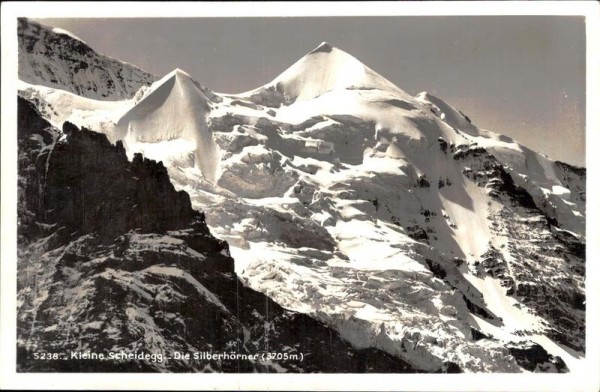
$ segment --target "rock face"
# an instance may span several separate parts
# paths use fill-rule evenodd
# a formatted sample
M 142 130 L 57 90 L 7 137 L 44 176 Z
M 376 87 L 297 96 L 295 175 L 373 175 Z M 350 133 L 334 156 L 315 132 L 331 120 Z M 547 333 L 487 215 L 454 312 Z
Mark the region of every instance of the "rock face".
M 63 30 L 50 28 L 26 18 L 19 18 L 18 22 L 19 68 L 19 79 L 28 83 L 63 89 L 81 96 L 95 99 L 116 100 L 131 98 L 142 86 L 150 84 L 156 80 L 154 76 L 134 66 L 97 53 L 84 42 Z
M 373 348 L 355 349 L 334 331 L 308 316 L 285 310 L 268 298 L 242 285 L 236 275 L 227 244 L 211 236 L 202 214 L 192 209 L 187 193 L 175 191 L 162 164 L 137 156 L 129 163 L 121 144 L 111 145 L 106 136 L 66 123 L 62 132 L 48 125 L 30 102 L 19 98 L 18 325 L 18 371 L 128 372 L 132 371 L 225 372 L 405 372 L 415 370 L 401 360 Z M 277 354 L 277 358 L 207 360 L 193 355 L 202 353 Z M 57 358 L 35 358 L 34 353 L 57 353 Z M 190 359 L 177 358 L 176 353 L 192 355 Z M 453 367 L 445 363 L 439 370 L 448 371 Z M 139 355 L 134 359 L 123 359 L 122 355 Z
M 481 257 L 481 262 L 477 265 L 473 264 L 473 271 L 479 276 L 488 276 L 498 280 L 506 290 L 507 295 L 522 299 L 521 303 L 532 308 L 547 321 L 548 335 L 565 346 L 580 351 L 585 350 L 585 296 L 580 286 L 585 278 L 585 245 L 571 233 L 560 229 L 556 220 L 542 212 L 527 191 L 516 185 L 512 178 L 494 156 L 484 150 L 471 148 L 463 152 L 458 152 L 453 156 L 468 167 L 466 175 L 480 186 L 489 189 L 490 197 L 504 205 L 501 210 L 489 216 L 493 233 L 499 236 L 510 236 L 509 251 L 500 251 L 493 246 Z M 585 177 L 585 169 L 570 168 L 571 174 L 579 170 Z

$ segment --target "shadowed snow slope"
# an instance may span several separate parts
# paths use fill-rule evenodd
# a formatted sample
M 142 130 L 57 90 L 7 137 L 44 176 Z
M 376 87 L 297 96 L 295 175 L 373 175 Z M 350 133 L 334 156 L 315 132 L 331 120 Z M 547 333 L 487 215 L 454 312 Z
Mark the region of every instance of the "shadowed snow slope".
M 208 129 L 206 122 L 206 114 L 209 108 L 208 99 L 188 74 L 180 70 L 176 69 L 154 84 L 138 104 L 125 114 L 118 122 L 116 126 L 115 139 L 124 140 L 127 150 L 144 150 L 144 145 L 174 140 L 186 141 L 195 146 L 194 152 L 196 163 L 205 178 L 211 181 L 215 180 L 218 165 L 217 148 Z M 139 144 L 142 146 L 133 147 Z

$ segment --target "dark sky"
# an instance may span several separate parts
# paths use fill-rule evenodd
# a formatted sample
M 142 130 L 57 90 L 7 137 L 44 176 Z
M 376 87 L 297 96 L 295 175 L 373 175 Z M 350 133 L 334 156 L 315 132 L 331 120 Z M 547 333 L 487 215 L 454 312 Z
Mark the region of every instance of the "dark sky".
M 347 52 L 409 93 L 429 91 L 462 110 L 480 127 L 511 136 L 522 143 L 553 158 L 579 165 L 585 165 L 585 23 L 583 17 L 558 16 L 396 16 L 392 17 L 250 18 L 218 18 L 36 19 L 42 23 L 71 31 L 99 52 L 134 64 L 160 77 L 177 67 L 187 71 L 198 81 L 219 92 L 236 93 L 252 89 L 270 81 L 321 42 L 326 41 Z

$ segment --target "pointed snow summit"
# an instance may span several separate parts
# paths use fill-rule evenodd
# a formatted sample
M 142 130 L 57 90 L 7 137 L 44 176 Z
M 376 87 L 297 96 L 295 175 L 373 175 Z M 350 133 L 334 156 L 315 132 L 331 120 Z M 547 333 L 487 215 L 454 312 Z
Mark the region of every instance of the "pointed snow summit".
M 289 101 L 300 101 L 313 99 L 329 91 L 341 89 L 375 89 L 405 94 L 402 90 L 349 54 L 337 48 L 326 42 L 322 42 L 320 45 L 299 60 L 268 84 L 249 93 L 253 95 L 268 90 L 275 90 L 284 95 Z
M 319 46 L 309 53 L 309 54 L 320 53 L 318 52 L 325 53 L 329 53 L 333 51 L 334 47 L 328 43 L 324 41 Z
M 207 99 L 189 74 L 179 69 L 175 69 L 154 84 L 137 105 L 124 115 L 117 124 L 117 139 L 128 137 L 140 142 L 155 142 L 180 138 L 192 141 L 196 141 L 198 123 L 204 123 L 204 115 L 208 108 Z
M 206 114 L 209 109 L 208 99 L 199 86 L 188 73 L 179 69 L 175 69 L 154 84 L 137 105 L 127 112 L 117 123 L 115 136 L 116 140 L 123 139 L 127 147 L 140 143 L 156 143 L 174 140 L 181 140 L 196 144 L 196 164 L 208 180 L 214 180 L 218 161 L 216 146 L 210 134 L 206 121 Z

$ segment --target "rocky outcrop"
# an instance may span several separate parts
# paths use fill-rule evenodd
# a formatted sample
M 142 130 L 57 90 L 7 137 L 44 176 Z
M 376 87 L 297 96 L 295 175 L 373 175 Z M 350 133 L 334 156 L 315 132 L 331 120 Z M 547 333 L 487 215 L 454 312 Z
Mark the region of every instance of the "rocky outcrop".
M 483 148 L 474 146 L 467 150 L 459 151 L 454 154 L 454 158 L 464 163 L 466 167 L 464 174 L 479 186 L 485 188 L 493 199 L 501 203 L 503 207 L 488 217 L 493 232 L 498 236 L 507 238 L 508 244 L 502 252 L 492 248 L 481 256 L 481 261 L 474 268 L 480 268 L 477 274 L 490 276 L 500 280 L 502 286 L 506 287 L 506 294 L 517 298 L 549 322 L 546 333 L 553 339 L 562 344 L 578 351 L 585 351 L 585 243 L 568 232 L 560 229 L 558 222 L 545 214 L 536 205 L 533 199 L 526 190 L 516 185 L 512 178 L 495 158 Z M 570 169 L 569 165 L 561 164 L 565 169 L 565 178 L 570 178 L 571 184 L 581 184 L 581 175 L 585 185 L 585 170 Z
M 193 210 L 188 195 L 174 190 L 162 164 L 137 156 L 129 163 L 121 144 L 113 145 L 102 135 L 66 123 L 61 132 L 44 121 L 31 103 L 19 98 L 19 206 L 17 366 L 20 372 L 165 372 L 406 372 L 415 370 L 401 360 L 373 348 L 355 349 L 336 332 L 308 316 L 286 310 L 265 296 L 245 287 L 236 276 L 227 243 L 212 237 L 204 221 L 203 214 Z M 220 359 L 206 359 L 206 353 L 223 355 Z M 441 371 L 458 370 L 446 365 Z
M 507 346 L 510 352 L 516 359 L 519 364 L 525 369 L 532 372 L 563 372 L 567 370 L 564 362 L 561 358 L 550 355 L 539 345 L 534 343 L 530 343 L 526 344 L 511 344 Z
M 123 145 L 119 141 L 114 147 L 104 135 L 84 129 L 79 130 L 73 124 L 65 123 L 62 133 L 39 120 L 32 119 L 34 110 L 28 102 L 20 98 L 20 118 L 27 118 L 18 134 L 31 136 L 20 141 L 23 160 L 21 167 L 23 171 L 31 169 L 26 162 L 36 150 L 36 145 L 42 146 L 36 159 L 36 179 L 24 189 L 21 206 L 40 219 L 37 223 L 49 226 L 57 226 L 74 236 L 94 233 L 109 241 L 133 228 L 148 232 L 169 230 L 188 226 L 195 219 L 201 219 L 202 215 L 191 208 L 189 197 L 185 192 L 176 192 L 162 163 L 142 158 L 141 154 L 136 154 L 132 162 L 128 161 Z M 44 126 L 40 139 L 32 129 L 40 125 Z M 23 236 L 36 236 L 34 231 L 31 235 L 28 227 L 22 227 Z

